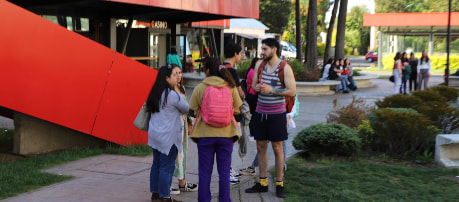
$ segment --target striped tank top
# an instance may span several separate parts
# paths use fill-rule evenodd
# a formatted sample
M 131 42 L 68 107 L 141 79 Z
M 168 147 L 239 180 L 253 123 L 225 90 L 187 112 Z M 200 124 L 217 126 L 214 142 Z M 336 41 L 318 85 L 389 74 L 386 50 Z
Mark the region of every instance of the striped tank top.
M 256 110 L 254 110 L 258 113 L 263 114 L 280 114 L 286 112 L 285 100 L 285 96 L 280 96 L 273 94 L 269 93 L 269 94 L 261 92 L 260 92 L 258 96 L 258 100 Z M 261 78 L 261 82 L 269 85 L 274 88 L 275 87 L 281 88 L 281 82 L 278 76 L 279 66 L 280 68 L 280 62 L 279 64 L 274 72 L 270 73 L 266 72 L 268 68 L 264 68 L 262 74 Z

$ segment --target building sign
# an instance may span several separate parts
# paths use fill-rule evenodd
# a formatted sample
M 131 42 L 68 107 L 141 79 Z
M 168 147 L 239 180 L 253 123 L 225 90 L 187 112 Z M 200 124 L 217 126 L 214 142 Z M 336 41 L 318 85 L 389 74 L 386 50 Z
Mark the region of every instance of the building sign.
M 167 23 L 166 21 L 156 21 L 152 20 L 151 22 L 151 26 L 152 28 L 161 29 L 166 29 L 168 28 Z

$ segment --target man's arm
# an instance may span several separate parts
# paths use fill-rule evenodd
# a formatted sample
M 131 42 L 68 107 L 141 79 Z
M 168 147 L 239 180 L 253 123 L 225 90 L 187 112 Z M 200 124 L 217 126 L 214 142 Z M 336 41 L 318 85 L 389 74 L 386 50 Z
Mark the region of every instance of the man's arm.
M 294 76 L 293 71 L 290 65 L 288 64 L 286 64 L 284 68 L 284 80 L 285 88 L 286 88 L 289 90 L 278 93 L 275 93 L 275 94 L 284 96 L 288 96 L 292 97 L 295 96 L 296 92 L 296 82 Z
M 258 70 L 260 66 L 261 62 L 262 61 L 258 61 L 255 66 L 254 70 L 254 74 L 252 79 L 252 83 L 251 85 L 252 89 L 256 92 L 260 92 L 261 89 L 260 89 L 258 78 Z M 258 89 L 257 87 L 258 84 Z

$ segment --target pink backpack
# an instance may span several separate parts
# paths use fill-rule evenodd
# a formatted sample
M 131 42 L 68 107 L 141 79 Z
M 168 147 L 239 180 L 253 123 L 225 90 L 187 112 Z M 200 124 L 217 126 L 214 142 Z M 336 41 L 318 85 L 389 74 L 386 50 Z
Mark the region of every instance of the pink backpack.
M 226 86 L 219 88 L 209 85 L 206 89 L 204 94 L 200 111 L 202 111 L 202 120 L 206 123 L 212 126 L 217 127 L 225 127 L 231 124 L 233 117 L 234 112 L 232 95 L 230 89 Z

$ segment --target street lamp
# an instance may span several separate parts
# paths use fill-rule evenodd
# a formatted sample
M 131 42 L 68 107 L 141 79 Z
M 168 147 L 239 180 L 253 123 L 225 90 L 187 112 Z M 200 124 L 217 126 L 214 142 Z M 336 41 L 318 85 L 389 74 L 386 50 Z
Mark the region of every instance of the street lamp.
M 447 54 L 445 74 L 445 85 L 448 86 L 449 74 L 449 63 L 450 45 L 450 37 L 451 27 L 450 29 L 451 23 L 451 4 L 452 0 L 449 0 L 449 4 L 448 21 L 447 41 L 446 48 Z

